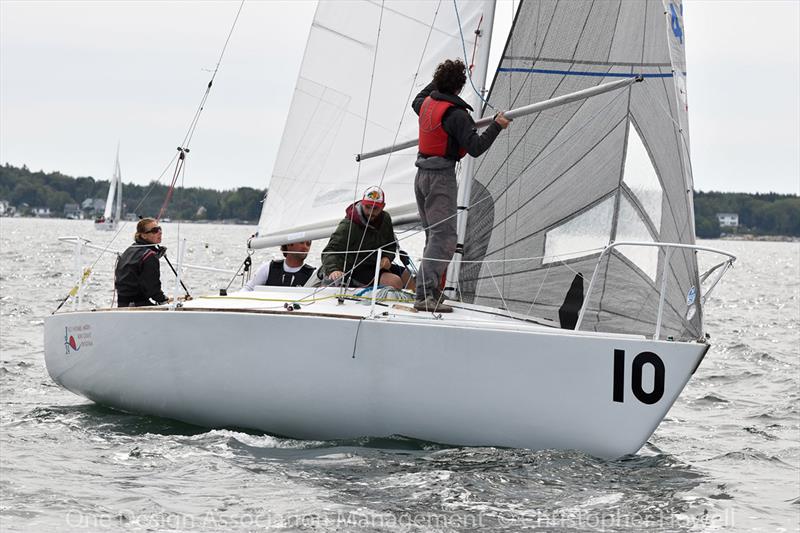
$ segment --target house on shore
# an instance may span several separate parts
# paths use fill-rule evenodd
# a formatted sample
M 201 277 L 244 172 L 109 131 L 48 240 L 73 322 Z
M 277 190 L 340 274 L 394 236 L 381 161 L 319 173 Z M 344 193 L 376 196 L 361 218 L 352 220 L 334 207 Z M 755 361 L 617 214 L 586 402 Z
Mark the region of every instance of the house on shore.
M 725 228 L 737 228 L 739 225 L 738 213 L 718 213 L 716 214 L 720 227 Z

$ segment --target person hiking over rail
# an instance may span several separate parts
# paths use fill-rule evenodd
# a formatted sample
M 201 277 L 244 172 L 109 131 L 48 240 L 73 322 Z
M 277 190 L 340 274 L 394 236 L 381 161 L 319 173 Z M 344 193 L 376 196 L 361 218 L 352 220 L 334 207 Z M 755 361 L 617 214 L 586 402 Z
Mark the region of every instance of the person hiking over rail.
M 415 309 L 424 311 L 451 312 L 453 308 L 442 303 L 441 279 L 455 251 L 457 242 L 457 185 L 455 171 L 455 164 L 467 154 L 476 158 L 487 151 L 502 130 L 508 127 L 510 121 L 500 112 L 482 134 L 478 134 L 473 120 L 469 113 L 473 109 L 458 96 L 466 83 L 465 66 L 461 60 L 446 60 L 437 66 L 432 82 L 415 97 L 412 107 L 419 117 L 419 141 L 418 156 L 415 164 L 418 169 L 415 180 L 415 196 L 421 220 L 426 232 L 426 241 L 421 268 L 417 280 Z

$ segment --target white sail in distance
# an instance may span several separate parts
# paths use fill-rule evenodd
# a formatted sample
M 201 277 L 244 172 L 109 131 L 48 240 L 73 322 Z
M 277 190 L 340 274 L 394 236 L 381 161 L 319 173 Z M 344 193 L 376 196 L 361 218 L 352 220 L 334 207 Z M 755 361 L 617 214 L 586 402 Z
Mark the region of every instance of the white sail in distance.
M 417 118 L 410 106 L 413 97 L 430 82 L 436 66 L 445 59 L 464 58 L 464 48 L 470 57 L 481 58 L 480 47 L 489 46 L 488 39 L 476 38 L 476 30 L 484 29 L 482 20 L 495 5 L 490 1 L 458 1 L 458 17 L 452 0 L 424 1 L 392 0 L 382 2 L 365 0 L 348 2 L 319 2 L 315 16 L 259 223 L 258 237 L 297 232 L 310 228 L 333 226 L 343 217 L 345 206 L 361 197 L 363 190 L 372 185 L 380 185 L 386 193 L 387 207 L 394 217 L 416 213 L 413 187 L 416 151 L 412 149 L 358 163 L 355 155 L 417 136 Z M 460 16 L 463 42 L 458 20 Z
M 108 221 L 112 219 L 116 222 L 120 220 L 122 208 L 122 190 L 121 171 L 119 159 L 119 147 L 118 145 L 116 155 L 113 175 L 110 181 L 109 188 L 103 214 L 103 220 Z

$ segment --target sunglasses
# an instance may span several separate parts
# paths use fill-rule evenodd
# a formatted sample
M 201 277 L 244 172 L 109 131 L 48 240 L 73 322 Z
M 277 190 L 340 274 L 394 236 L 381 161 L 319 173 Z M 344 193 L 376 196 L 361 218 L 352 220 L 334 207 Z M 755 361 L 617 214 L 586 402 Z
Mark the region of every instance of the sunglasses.
M 162 232 L 162 228 L 159 226 L 155 226 L 148 230 L 143 232 L 143 233 L 148 234 L 155 234 L 160 233 Z

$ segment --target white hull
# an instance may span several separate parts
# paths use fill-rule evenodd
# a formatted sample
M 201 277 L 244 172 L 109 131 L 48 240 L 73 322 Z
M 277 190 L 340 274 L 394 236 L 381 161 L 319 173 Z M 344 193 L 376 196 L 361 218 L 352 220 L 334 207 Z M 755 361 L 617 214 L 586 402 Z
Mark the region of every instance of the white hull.
M 243 427 L 307 440 L 397 435 L 450 444 L 504 446 L 537 449 L 578 449 L 603 458 L 638 452 L 668 411 L 709 347 L 705 344 L 654 341 L 632 336 L 567 331 L 497 318 L 476 320 L 472 312 L 459 310 L 443 320 L 399 311 L 374 319 L 316 313 L 198 308 L 202 300 L 194 308 L 172 311 L 160 308 L 63 313 L 45 320 L 45 354 L 49 375 L 62 386 L 93 401 L 122 410 L 166 417 L 209 427 Z M 633 359 L 642 352 L 654 352 L 664 364 L 664 394 L 653 404 L 642 403 L 633 393 Z M 638 393 L 653 391 L 654 365 L 645 364 Z M 354 309 L 363 314 L 367 307 L 353 301 L 337 307 L 334 300 L 324 310 Z M 625 350 L 624 361 L 615 377 L 615 350 Z M 65 333 L 74 337 L 77 351 L 65 343 Z
M 116 231 L 119 223 L 115 222 L 94 222 L 94 229 L 102 231 Z

